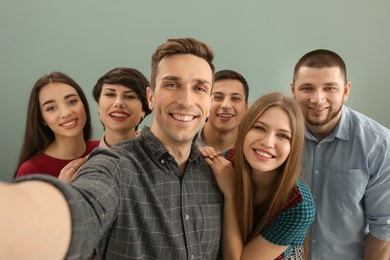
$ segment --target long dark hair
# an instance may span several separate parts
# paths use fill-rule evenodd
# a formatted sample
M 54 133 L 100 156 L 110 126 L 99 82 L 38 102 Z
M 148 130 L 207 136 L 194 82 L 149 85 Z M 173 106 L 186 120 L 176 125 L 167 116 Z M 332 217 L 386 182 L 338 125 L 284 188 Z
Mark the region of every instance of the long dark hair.
M 24 138 L 14 176 L 15 177 L 20 166 L 25 162 L 34 156 L 40 154 L 45 151 L 50 144 L 54 141 L 55 137 L 54 132 L 47 126 L 43 124 L 43 118 L 40 110 L 39 99 L 39 93 L 42 88 L 50 83 L 64 83 L 74 88 L 78 94 L 84 106 L 86 117 L 86 122 L 83 131 L 84 140 L 90 140 L 92 135 L 92 127 L 89 107 L 87 99 L 81 87 L 71 78 L 64 73 L 55 71 L 47 75 L 40 77 L 36 82 L 31 92 L 28 105 L 25 131 Z

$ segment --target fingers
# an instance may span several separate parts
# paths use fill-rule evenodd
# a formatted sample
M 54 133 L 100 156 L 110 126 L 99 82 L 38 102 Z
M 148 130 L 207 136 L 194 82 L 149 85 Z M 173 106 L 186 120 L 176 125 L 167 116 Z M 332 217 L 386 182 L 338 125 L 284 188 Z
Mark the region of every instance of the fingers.
M 77 159 L 76 159 L 67 164 L 61 171 L 58 177 L 58 179 L 59 179 L 64 182 L 67 183 L 71 182 L 77 175 L 79 168 L 85 163 L 87 159 L 85 158 L 79 158 Z
M 78 167 L 76 166 L 71 166 L 70 169 L 74 169 L 75 173 L 76 172 L 78 171 Z
M 220 156 L 216 156 L 212 158 L 206 157 L 205 158 L 206 162 L 209 164 L 214 173 L 215 178 L 218 186 L 221 191 L 224 195 L 225 196 L 227 196 L 231 197 L 233 193 L 234 189 L 234 171 L 232 163 L 228 160 Z
M 233 171 L 233 167 L 230 161 L 220 156 L 216 156 L 212 158 L 208 157 L 205 157 L 206 162 L 207 162 L 212 169 L 215 174 L 224 174 L 224 173 Z
M 199 150 L 202 155 L 206 158 L 208 157 L 209 158 L 213 158 L 217 156 L 219 156 L 219 155 L 215 150 L 213 147 L 206 146 L 204 147 L 198 147 Z
M 74 170 L 76 173 L 80 167 L 85 163 L 87 159 L 83 157 L 84 158 L 79 158 L 74 160 L 71 162 L 66 166 L 64 168 L 68 167 L 70 169 Z

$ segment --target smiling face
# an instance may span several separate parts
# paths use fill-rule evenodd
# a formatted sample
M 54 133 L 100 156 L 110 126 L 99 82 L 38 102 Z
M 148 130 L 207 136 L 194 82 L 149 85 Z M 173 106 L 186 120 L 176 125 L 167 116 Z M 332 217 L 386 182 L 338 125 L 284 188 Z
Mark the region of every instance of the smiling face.
M 106 134 L 109 132 L 115 132 L 124 134 L 133 133 L 135 132 L 135 128 L 139 123 L 141 119 L 146 113 L 142 110 L 142 104 L 137 94 L 131 89 L 122 85 L 103 84 L 98 103 L 98 109 L 101 121 L 105 127 Z
M 270 107 L 256 120 L 252 127 L 248 132 L 244 140 L 243 149 L 245 157 L 252 169 L 252 174 L 260 174 L 272 172 L 273 173 L 277 173 L 278 169 L 286 160 L 290 154 L 291 144 L 290 140 L 292 135 L 289 117 L 285 111 L 278 107 Z
M 241 82 L 237 80 L 231 79 L 226 79 L 214 82 L 213 93 L 214 99 L 210 111 L 210 115 L 208 121 L 214 128 L 221 132 L 227 132 L 232 131 L 237 129 L 246 111 L 248 106 L 245 100 L 245 95 L 244 88 Z
M 318 129 L 328 134 L 334 129 L 340 119 L 342 106 L 343 104 L 348 98 L 350 87 L 350 82 L 346 83 L 339 67 L 329 67 L 321 68 L 301 67 L 296 74 L 295 83 L 291 83 L 291 90 L 294 97 L 300 104 L 305 117 L 306 124 L 314 133 Z
M 191 145 L 193 138 L 205 121 L 206 118 L 209 114 L 212 99 L 210 95 L 212 84 L 212 71 L 210 66 L 207 61 L 194 55 L 188 54 L 175 54 L 177 55 L 167 56 L 160 61 L 156 77 L 156 86 L 154 92 L 148 87 L 148 95 L 149 107 L 154 110 L 154 116 L 151 130 L 158 139 L 166 146 L 170 146 L 183 143 Z
M 57 83 L 51 83 L 41 88 L 39 95 L 39 100 L 40 108 L 44 124 L 48 126 L 53 131 L 56 138 L 65 137 L 73 137 L 83 135 L 83 131 L 86 121 L 86 115 L 84 106 L 76 90 L 72 87 L 64 83 L 55 82 Z

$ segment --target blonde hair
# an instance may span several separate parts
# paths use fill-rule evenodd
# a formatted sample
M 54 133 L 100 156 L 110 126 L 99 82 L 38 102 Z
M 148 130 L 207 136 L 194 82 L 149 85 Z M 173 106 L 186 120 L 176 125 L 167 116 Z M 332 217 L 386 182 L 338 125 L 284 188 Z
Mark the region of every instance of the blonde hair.
M 244 117 L 239 128 L 236 144 L 235 172 L 236 183 L 235 196 L 236 213 L 238 218 L 241 234 L 245 243 L 249 241 L 259 234 L 270 225 L 273 220 L 278 216 L 292 191 L 300 174 L 301 151 L 302 151 L 304 139 L 304 120 L 302 112 L 296 101 L 278 92 L 274 92 L 265 95 L 256 100 L 249 108 Z M 287 113 L 290 119 L 291 135 L 291 148 L 290 153 L 285 162 L 280 166 L 278 176 L 264 204 L 262 205 L 261 212 L 255 212 L 253 205 L 253 193 L 251 175 L 251 168 L 244 155 L 243 146 L 245 138 L 248 132 L 253 126 L 255 122 L 265 111 L 272 107 L 278 107 Z M 256 214 L 260 216 L 255 219 Z

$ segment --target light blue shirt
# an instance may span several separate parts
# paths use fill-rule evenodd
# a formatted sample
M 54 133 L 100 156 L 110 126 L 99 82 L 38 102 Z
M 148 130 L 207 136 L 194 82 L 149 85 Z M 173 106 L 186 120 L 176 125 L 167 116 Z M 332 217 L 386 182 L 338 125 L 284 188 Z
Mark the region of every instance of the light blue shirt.
M 381 240 L 390 241 L 390 131 L 371 119 L 343 105 L 341 118 L 338 125 L 331 134 L 320 142 L 306 128 L 305 139 L 302 161 L 302 175 L 311 189 L 317 208 L 315 219 L 310 228 L 311 260 L 341 259 L 346 260 L 363 258 L 364 243 L 368 233 Z

